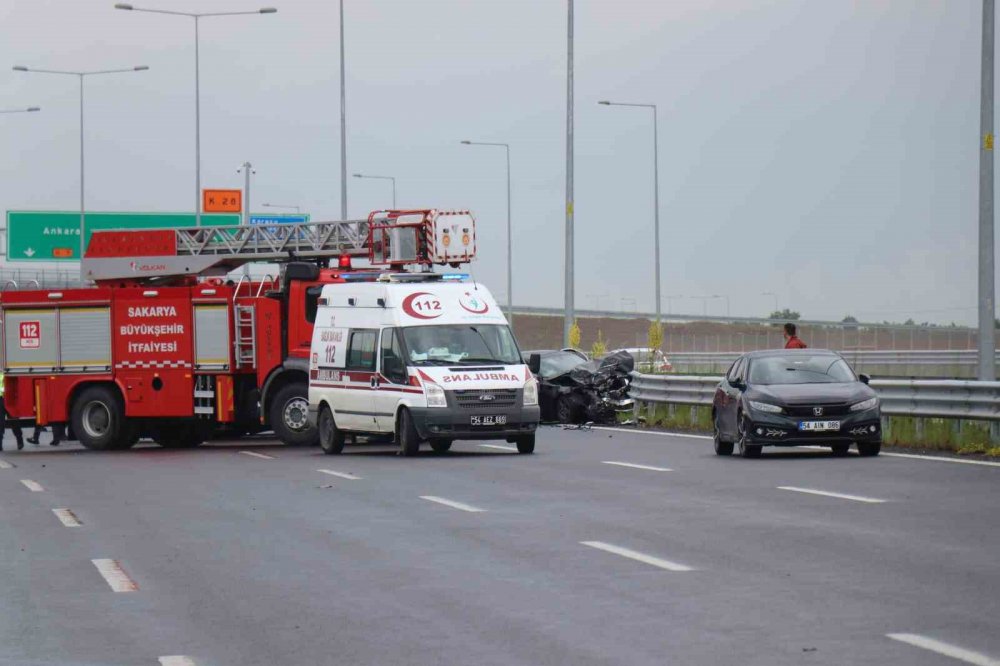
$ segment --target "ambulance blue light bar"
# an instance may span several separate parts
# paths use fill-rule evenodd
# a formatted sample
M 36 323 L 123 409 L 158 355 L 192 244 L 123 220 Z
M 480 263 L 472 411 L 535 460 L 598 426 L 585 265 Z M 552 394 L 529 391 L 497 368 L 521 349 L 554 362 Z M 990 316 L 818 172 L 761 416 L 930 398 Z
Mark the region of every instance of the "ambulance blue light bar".
M 454 280 L 458 281 L 465 280 L 469 279 L 470 275 L 462 273 L 458 273 L 454 274 L 443 274 L 441 277 L 442 280 Z

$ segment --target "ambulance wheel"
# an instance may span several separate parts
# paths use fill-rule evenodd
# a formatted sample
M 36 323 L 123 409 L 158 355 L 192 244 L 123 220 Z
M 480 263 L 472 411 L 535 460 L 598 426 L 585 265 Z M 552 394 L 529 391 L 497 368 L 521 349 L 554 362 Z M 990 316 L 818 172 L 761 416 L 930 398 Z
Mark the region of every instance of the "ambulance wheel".
M 420 439 L 414 423 L 413 418 L 408 409 L 403 408 L 400 413 L 398 422 L 397 433 L 400 455 L 410 457 L 418 455 L 420 446 Z
M 81 444 L 88 449 L 107 450 L 118 448 L 118 444 L 127 440 L 128 432 L 124 422 L 124 410 L 121 399 L 115 390 L 105 386 L 92 386 L 83 390 L 74 402 L 71 411 L 72 429 Z
M 454 440 L 444 439 L 432 439 L 430 442 L 430 446 L 435 453 L 445 453 L 449 451 Z
M 324 404 L 321 409 L 318 421 L 319 442 L 320 446 L 324 453 L 329 455 L 340 454 L 345 446 L 346 436 L 337 426 L 332 412 L 328 406 Z
M 271 401 L 269 412 L 269 421 L 272 429 L 277 437 L 286 444 L 300 446 L 313 446 L 318 444 L 319 438 L 317 428 L 311 425 L 308 420 L 308 389 L 305 383 L 296 382 L 285 386 L 279 389 Z
M 535 447 L 535 434 L 528 435 L 523 435 L 516 438 L 515 442 L 519 454 L 533 454 Z

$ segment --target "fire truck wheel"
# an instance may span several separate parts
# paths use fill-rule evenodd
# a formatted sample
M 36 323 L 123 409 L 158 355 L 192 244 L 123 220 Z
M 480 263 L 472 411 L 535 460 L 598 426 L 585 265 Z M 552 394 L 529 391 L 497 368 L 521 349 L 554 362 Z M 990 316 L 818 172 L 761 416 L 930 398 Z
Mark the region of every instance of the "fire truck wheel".
M 323 405 L 321 409 L 318 422 L 319 440 L 320 446 L 324 453 L 329 455 L 340 454 L 343 450 L 346 439 L 345 433 L 338 428 L 331 410 L 327 405 Z
M 437 453 L 445 453 L 449 451 L 452 445 L 453 441 L 448 439 L 430 439 L 430 445 L 433 451 Z
M 72 429 L 82 445 L 87 448 L 97 450 L 108 450 L 119 448 L 119 444 L 127 441 L 128 432 L 125 426 L 122 402 L 116 391 L 105 386 L 92 386 L 83 390 L 74 402 L 71 412 Z
M 400 455 L 409 457 L 418 455 L 421 442 L 412 417 L 408 409 L 403 408 L 400 413 L 398 422 L 397 433 L 399 444 L 399 451 Z
M 297 382 L 285 386 L 278 390 L 271 402 L 269 413 L 269 419 L 271 427 L 277 437 L 286 444 L 313 446 L 318 443 L 319 437 L 317 429 L 308 423 L 308 390 L 306 384 Z

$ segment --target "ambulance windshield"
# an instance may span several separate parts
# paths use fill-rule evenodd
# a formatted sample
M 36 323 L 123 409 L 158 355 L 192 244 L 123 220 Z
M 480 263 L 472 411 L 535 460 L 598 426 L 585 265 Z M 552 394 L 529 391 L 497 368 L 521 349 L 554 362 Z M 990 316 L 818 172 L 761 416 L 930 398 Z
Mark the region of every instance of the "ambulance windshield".
M 402 331 L 409 365 L 444 365 L 493 363 L 518 364 L 522 362 L 513 337 L 507 325 L 442 325 L 434 326 L 404 327 Z

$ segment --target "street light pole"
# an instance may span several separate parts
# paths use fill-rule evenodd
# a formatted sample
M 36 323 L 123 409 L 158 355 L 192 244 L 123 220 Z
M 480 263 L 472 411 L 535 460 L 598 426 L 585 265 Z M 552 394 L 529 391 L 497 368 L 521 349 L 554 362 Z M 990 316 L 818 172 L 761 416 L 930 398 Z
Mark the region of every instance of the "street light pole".
M 395 177 L 388 176 L 370 175 L 355 173 L 352 177 L 358 178 L 362 178 L 383 180 L 387 180 L 391 181 L 392 189 L 392 208 L 396 210 L 396 182 Z
M 574 113 L 574 80 L 573 76 L 574 54 L 574 0 L 568 0 L 567 55 L 567 101 L 566 124 L 566 199 L 565 248 L 564 347 L 570 347 L 570 332 L 575 320 L 574 303 L 574 202 L 573 179 L 574 145 L 573 129 Z
M 512 328 L 514 323 L 513 316 L 514 316 L 512 304 L 512 233 L 511 210 L 511 183 L 510 160 L 510 148 L 509 144 L 500 142 L 480 142 L 464 140 L 460 142 L 465 145 L 475 145 L 501 147 L 505 148 L 506 162 L 507 200 L 507 299 L 508 320 Z
M 658 165 L 658 137 L 657 108 L 656 104 L 625 103 L 602 100 L 598 104 L 608 106 L 617 106 L 647 108 L 652 111 L 653 121 L 654 147 L 653 153 L 654 161 L 654 244 L 655 262 L 654 267 L 656 315 L 657 323 L 661 318 L 661 277 L 660 268 L 661 264 L 660 255 L 659 190 Z
M 717 299 L 724 299 L 726 303 L 726 316 L 729 317 L 730 315 L 730 299 L 728 295 L 714 295 L 710 298 Z
M 4 109 L 0 109 L 0 114 L 26 113 L 27 112 L 36 112 L 41 110 L 40 107 L 28 107 L 26 108 Z
M 131 68 L 88 71 L 73 71 L 38 69 L 21 66 L 14 66 L 12 70 L 22 72 L 76 76 L 79 81 L 79 109 L 80 125 L 79 132 L 80 154 L 80 229 L 79 256 L 81 263 L 81 278 L 83 277 L 82 260 L 84 256 L 86 247 L 85 196 L 85 152 L 84 129 L 84 78 L 88 76 L 144 71 L 148 70 L 149 66 L 136 66 Z M 33 107 L 36 111 L 38 107 Z
M 680 299 L 684 297 L 683 295 L 666 295 L 666 296 L 661 297 L 667 301 L 667 308 L 668 312 L 667 313 L 669 317 L 672 313 L 671 305 L 672 301 L 676 299 Z
M 341 116 L 340 120 L 341 142 L 341 220 L 348 220 L 347 203 L 347 164 L 346 141 L 346 100 L 345 67 L 344 20 L 344 1 L 340 0 L 339 7 L 340 51 L 340 108 Z
M 251 199 L 250 195 L 251 181 L 251 175 L 255 174 L 252 164 L 248 161 L 244 161 L 237 170 L 237 173 L 243 172 L 245 178 L 243 204 L 244 209 L 243 222 L 244 226 L 249 227 L 251 224 Z M 248 277 L 250 274 L 249 263 L 244 264 L 244 275 Z
M 978 317 L 979 321 L 978 352 L 978 379 L 984 381 L 995 381 L 995 304 L 994 227 L 994 160 L 993 156 L 994 88 L 994 53 L 995 11 L 994 0 L 983 0 L 982 50 L 981 59 L 981 99 L 980 118 L 981 126 L 979 200 L 979 290 Z
M 277 9 L 268 7 L 253 11 L 219 12 L 213 12 L 193 13 L 169 10 L 138 8 L 126 3 L 119 3 L 114 5 L 115 9 L 131 11 L 179 16 L 193 19 L 194 25 L 195 57 L 195 145 L 196 187 L 195 206 L 196 226 L 201 226 L 201 168 L 200 145 L 200 57 L 199 20 L 204 17 L 268 14 L 276 13 Z

